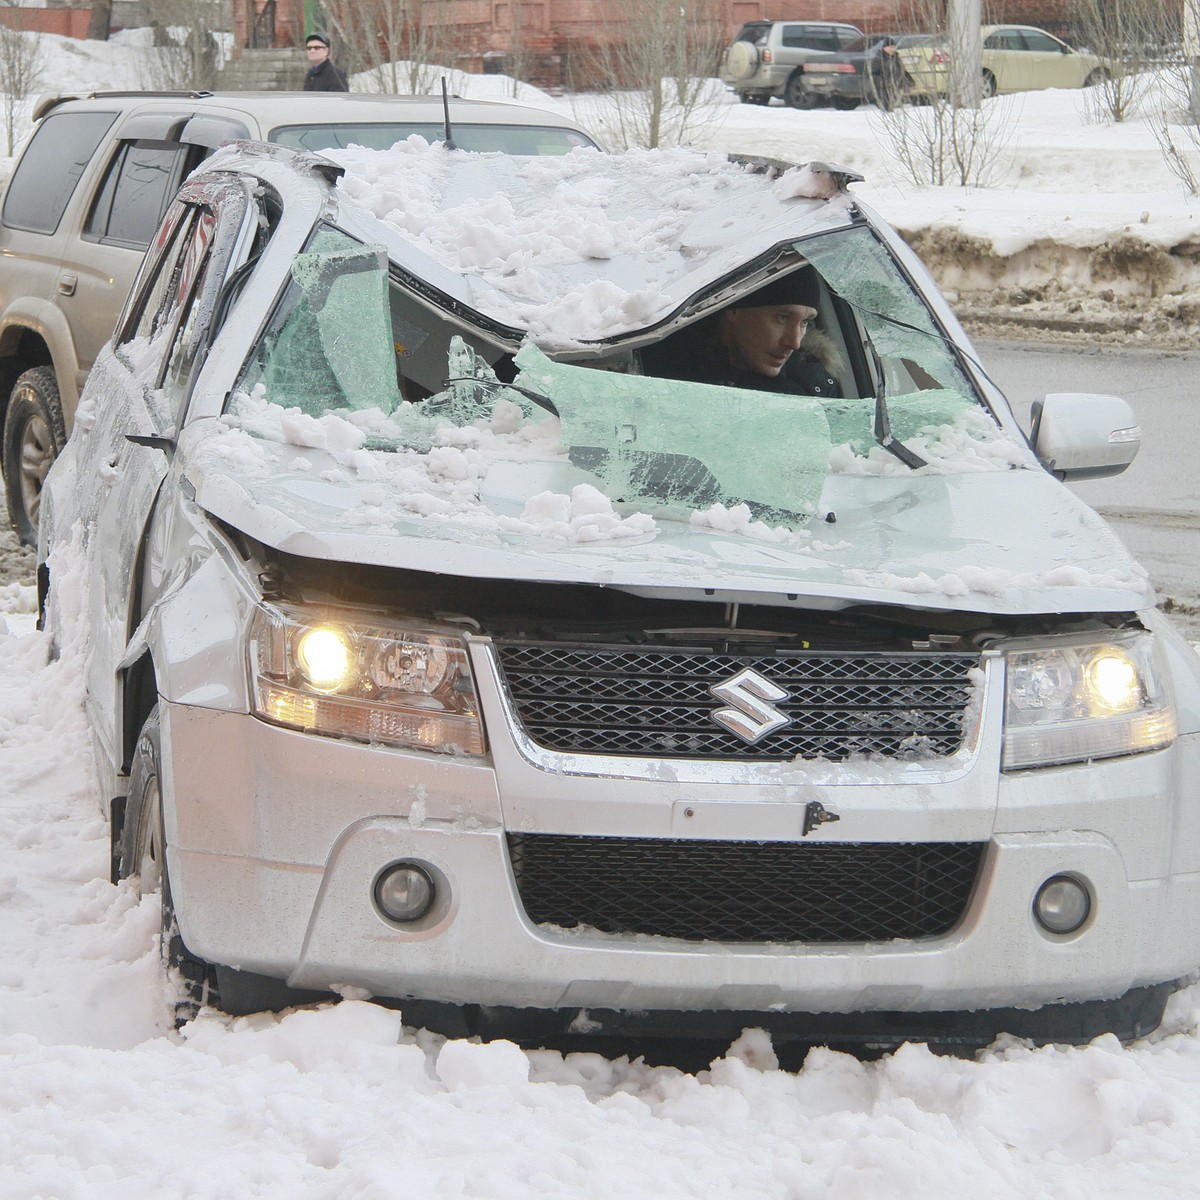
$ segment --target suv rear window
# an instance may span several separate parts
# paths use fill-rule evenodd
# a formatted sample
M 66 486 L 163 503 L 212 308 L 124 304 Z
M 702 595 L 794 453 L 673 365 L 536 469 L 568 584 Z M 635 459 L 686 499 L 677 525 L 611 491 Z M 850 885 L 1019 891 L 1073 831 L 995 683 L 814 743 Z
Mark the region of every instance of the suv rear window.
M 280 126 L 270 131 L 268 140 L 290 148 L 309 150 L 340 149 L 358 146 L 374 150 L 386 150 L 413 135 L 418 135 L 431 143 L 445 139 L 444 124 L 427 122 L 398 122 L 394 124 L 324 124 L 317 126 Z M 566 154 L 579 147 L 596 147 L 585 134 L 569 129 L 538 126 L 464 123 L 452 125 L 452 139 L 459 149 L 475 152 L 499 152 L 520 156 L 538 156 Z
M 21 158 L 5 197 L 3 212 L 3 222 L 11 228 L 46 234 L 54 233 L 77 184 L 102 139 L 117 117 L 116 112 L 52 113 L 42 121 Z
M 735 41 L 752 43 L 759 46 L 766 43 L 771 28 L 769 23 L 765 24 L 750 24 L 743 26 L 736 37 Z
M 788 25 L 783 28 L 781 41 L 784 47 L 832 51 L 836 51 L 840 48 L 835 29 L 827 27 L 815 29 L 804 25 Z

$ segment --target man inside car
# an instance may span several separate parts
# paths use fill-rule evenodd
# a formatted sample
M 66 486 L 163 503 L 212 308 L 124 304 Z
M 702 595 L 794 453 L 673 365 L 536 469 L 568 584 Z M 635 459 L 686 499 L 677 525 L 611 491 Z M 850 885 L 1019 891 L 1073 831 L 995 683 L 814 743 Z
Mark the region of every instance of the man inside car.
M 810 265 L 768 284 L 717 313 L 643 351 L 643 368 L 648 375 L 787 394 L 840 397 L 841 386 L 831 371 L 836 355 L 828 339 L 812 326 L 817 317 L 821 291 L 821 279 Z

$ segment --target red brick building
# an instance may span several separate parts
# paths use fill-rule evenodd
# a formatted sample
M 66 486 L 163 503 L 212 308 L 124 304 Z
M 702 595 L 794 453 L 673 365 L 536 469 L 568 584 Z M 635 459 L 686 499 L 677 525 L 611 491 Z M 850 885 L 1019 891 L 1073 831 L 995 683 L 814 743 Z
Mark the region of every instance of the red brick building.
M 618 39 L 635 4 L 610 0 L 421 0 L 420 21 L 437 28 L 442 62 L 475 72 L 510 72 L 518 55 L 521 78 L 546 86 L 577 86 L 597 81 L 580 78 L 580 67 L 596 44 Z M 319 23 L 335 36 L 335 58 L 352 71 L 372 64 L 352 61 L 353 50 L 336 46 L 336 30 L 362 19 L 377 5 L 389 5 L 386 0 L 237 0 L 232 0 L 237 47 L 300 47 L 307 28 Z M 721 31 L 720 41 L 728 41 L 744 22 L 761 18 L 846 21 L 869 31 L 914 27 L 913 8 L 927 8 L 929 0 L 914 5 L 912 0 L 689 0 L 698 11 L 707 10 Z M 1065 33 L 1070 0 L 984 0 L 984 20 L 1031 23 Z

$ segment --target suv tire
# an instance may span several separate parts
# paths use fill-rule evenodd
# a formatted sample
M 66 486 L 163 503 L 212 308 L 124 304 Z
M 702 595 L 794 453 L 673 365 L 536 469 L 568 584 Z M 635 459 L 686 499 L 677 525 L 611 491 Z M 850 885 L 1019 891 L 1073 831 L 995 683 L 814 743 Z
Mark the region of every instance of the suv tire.
M 754 75 L 759 66 L 759 50 L 754 44 L 743 41 L 737 41 L 730 47 L 727 60 L 727 69 L 730 77 L 736 79 L 747 79 Z
M 804 90 L 802 80 L 802 73 L 798 71 L 788 79 L 784 89 L 783 97 L 787 106 L 796 109 L 807 110 L 816 107 L 817 101 L 812 95 Z
M 36 544 L 41 490 L 47 473 L 66 442 L 66 432 L 59 393 L 53 369 L 49 366 L 40 366 L 26 371 L 18 377 L 9 400 L 3 434 L 2 465 L 10 520 L 20 540 L 29 545 Z
M 161 796 L 161 739 L 159 709 L 154 706 L 140 732 L 130 768 L 130 787 L 119 849 L 119 878 L 136 881 L 139 896 L 159 891 L 161 903 L 161 950 L 164 969 L 177 988 L 174 1011 L 176 1029 L 195 1017 L 203 1006 L 220 1007 L 214 967 L 190 953 L 181 936 L 175 914 L 167 867 Z

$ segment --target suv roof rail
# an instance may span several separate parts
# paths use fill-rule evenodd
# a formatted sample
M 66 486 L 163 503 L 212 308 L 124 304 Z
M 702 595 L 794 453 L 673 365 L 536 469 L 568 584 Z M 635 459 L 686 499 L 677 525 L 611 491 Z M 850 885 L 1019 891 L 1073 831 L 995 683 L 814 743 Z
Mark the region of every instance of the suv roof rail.
M 149 98 L 176 98 L 193 99 L 210 98 L 216 93 L 206 90 L 161 90 L 157 91 L 135 90 L 107 90 L 86 92 L 51 92 L 42 94 L 37 97 L 32 107 L 30 116 L 31 122 L 35 124 L 55 107 L 67 101 L 86 99 L 109 99 L 142 97 Z
M 85 98 L 94 99 L 142 97 L 153 98 L 163 97 L 168 98 L 184 98 L 195 99 L 212 97 L 215 93 L 209 90 L 157 90 L 149 91 L 148 90 L 117 90 L 95 91 L 89 93 Z

